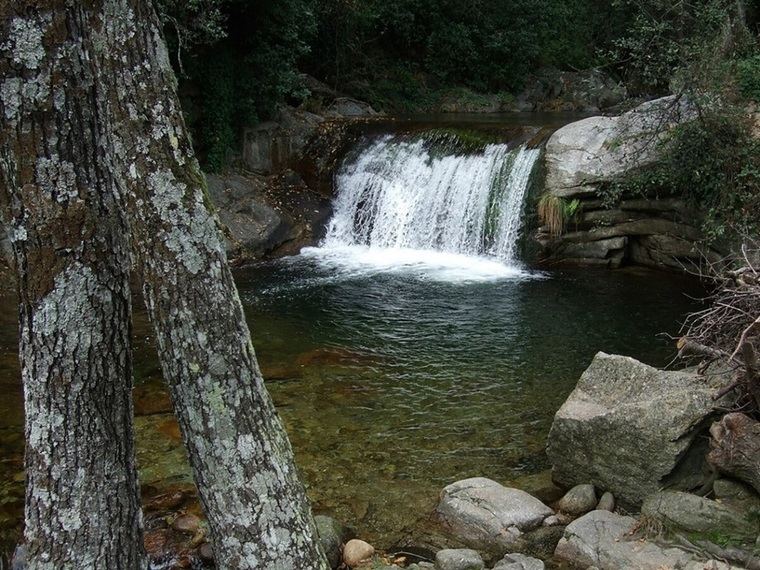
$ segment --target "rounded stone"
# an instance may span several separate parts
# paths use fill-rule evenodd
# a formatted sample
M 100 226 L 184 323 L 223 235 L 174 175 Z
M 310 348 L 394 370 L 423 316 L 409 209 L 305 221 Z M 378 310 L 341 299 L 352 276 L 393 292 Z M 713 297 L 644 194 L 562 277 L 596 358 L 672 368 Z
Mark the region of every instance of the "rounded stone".
M 615 506 L 615 499 L 612 493 L 608 491 L 602 495 L 597 505 L 597 510 L 606 510 L 604 511 L 614 512 Z
M 199 547 L 198 552 L 199 557 L 202 561 L 207 562 L 213 562 L 214 559 L 212 547 L 210 543 L 204 543 Z
M 558 503 L 558 509 L 563 513 L 575 516 L 580 516 L 595 509 L 597 505 L 597 499 L 594 486 L 589 484 L 582 484 L 574 487 L 569 490 Z
M 365 541 L 358 539 L 353 539 L 348 541 L 344 547 L 343 554 L 343 562 L 348 566 L 353 568 L 357 566 L 362 562 L 371 558 L 375 551 L 373 547 Z
M 184 514 L 176 518 L 172 524 L 172 528 L 177 531 L 190 534 L 197 532 L 200 526 L 200 518 L 192 514 Z

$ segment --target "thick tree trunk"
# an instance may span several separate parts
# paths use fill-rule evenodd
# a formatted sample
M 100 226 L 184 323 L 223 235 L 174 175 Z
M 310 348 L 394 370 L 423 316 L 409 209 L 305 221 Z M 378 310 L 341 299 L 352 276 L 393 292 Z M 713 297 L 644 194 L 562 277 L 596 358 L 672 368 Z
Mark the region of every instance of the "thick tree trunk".
M 0 191 L 3 215 L 9 226 L 19 278 L 20 318 L 20 353 L 25 402 L 27 447 L 25 461 L 27 484 L 25 519 L 26 558 L 29 569 L 133 569 L 146 567 L 132 433 L 129 270 L 128 231 L 108 156 L 109 128 L 103 121 L 105 100 L 99 86 L 101 79 L 88 57 L 90 16 L 78 3 L 53 2 L 3 2 L 0 8 Z
M 128 192 L 134 249 L 141 272 L 147 308 L 156 331 L 164 377 L 168 383 L 211 531 L 217 566 L 226 569 L 324 569 L 329 568 L 321 550 L 305 492 L 296 470 L 291 447 L 259 372 L 244 315 L 220 239 L 220 233 L 205 192 L 205 180 L 194 157 L 175 93 L 175 81 L 153 9 L 145 0 L 106 0 L 102 33 L 104 49 L 96 54 L 104 68 L 111 66 L 109 89 L 113 103 L 114 127 L 120 138 L 118 171 L 128 172 L 125 182 Z
M 710 451 L 707 458 L 709 463 L 721 473 L 746 482 L 760 492 L 760 423 L 741 413 L 732 413 L 726 415 L 721 421 L 713 424 L 710 430 L 711 437 L 710 444 Z

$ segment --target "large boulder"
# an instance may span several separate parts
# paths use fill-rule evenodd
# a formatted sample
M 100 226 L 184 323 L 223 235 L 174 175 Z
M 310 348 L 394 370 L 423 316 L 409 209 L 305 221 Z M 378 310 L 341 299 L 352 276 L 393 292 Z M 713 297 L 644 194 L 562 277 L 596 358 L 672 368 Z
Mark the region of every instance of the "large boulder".
M 667 548 L 632 536 L 632 530 L 636 523 L 635 519 L 606 511 L 597 510 L 587 514 L 568 525 L 555 551 L 556 558 L 581 568 L 595 567 L 599 570 L 618 570 L 625 569 L 648 570 L 661 570 L 667 568 L 680 568 L 684 570 L 705 570 L 705 562 L 698 559 L 692 554 L 676 548 Z M 711 563 L 710 568 L 716 570 L 729 570 L 731 567 L 723 563 Z
M 571 123 L 557 130 L 547 141 L 545 154 L 547 191 L 562 197 L 589 194 L 602 182 L 608 182 L 630 171 L 655 162 L 661 155 L 662 149 L 659 143 L 669 128 L 695 117 L 695 109 L 685 98 L 671 96 L 647 102 L 620 116 L 595 116 Z
M 527 493 L 517 489 L 505 487 L 496 482 L 486 478 L 479 477 L 459 481 L 444 488 L 436 512 L 440 520 L 453 536 L 472 547 L 489 551 L 509 549 L 524 531 L 534 529 L 540 526 L 545 518 L 553 514 L 552 509 Z
M 552 474 L 557 483 L 568 487 L 589 482 L 602 491 L 611 491 L 619 500 L 637 506 L 647 496 L 659 490 L 665 482 L 673 483 L 670 476 L 681 463 L 692 458 L 687 454 L 698 435 L 703 433 L 716 407 L 726 403 L 712 400 L 717 389 L 704 377 L 687 371 L 662 371 L 628 357 L 598 353 L 567 400 L 556 414 L 548 439 L 548 457 L 553 466 Z

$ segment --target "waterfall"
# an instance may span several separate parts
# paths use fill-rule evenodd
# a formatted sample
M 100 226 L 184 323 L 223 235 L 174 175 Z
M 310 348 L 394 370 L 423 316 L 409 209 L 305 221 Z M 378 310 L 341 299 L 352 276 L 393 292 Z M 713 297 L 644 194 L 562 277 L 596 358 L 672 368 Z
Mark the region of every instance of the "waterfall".
M 366 246 L 377 248 L 428 250 L 474 256 L 494 257 L 508 265 L 516 264 L 517 246 L 523 216 L 523 204 L 531 173 L 540 151 L 522 146 L 510 149 L 507 144 L 488 144 L 468 153 L 457 150 L 455 137 L 445 140 L 421 137 L 411 140 L 407 137 L 385 136 L 372 141 L 357 157 L 344 163 L 337 175 L 334 213 L 328 225 L 323 247 Z

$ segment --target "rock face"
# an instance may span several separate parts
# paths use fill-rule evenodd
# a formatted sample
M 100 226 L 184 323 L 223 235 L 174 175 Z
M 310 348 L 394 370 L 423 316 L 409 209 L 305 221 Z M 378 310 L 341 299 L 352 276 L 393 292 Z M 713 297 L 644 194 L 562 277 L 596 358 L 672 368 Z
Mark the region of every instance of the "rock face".
M 546 188 L 556 196 L 569 197 L 588 194 L 600 183 L 610 181 L 632 170 L 655 162 L 659 157 L 661 151 L 656 143 L 662 137 L 663 127 L 667 128 L 693 118 L 696 112 L 684 99 L 671 96 L 648 102 L 622 115 L 610 117 L 602 116 L 592 117 L 568 124 L 555 132 L 546 143 Z
M 598 116 L 571 123 L 557 130 L 546 143 L 545 161 L 546 169 L 545 191 L 551 196 L 565 201 L 577 199 L 580 205 L 574 218 L 569 224 L 571 230 L 560 236 L 551 235 L 543 227 L 537 237 L 548 258 L 616 267 L 627 261 L 637 264 L 683 270 L 683 264 L 699 258 L 701 253 L 693 243 L 702 236 L 697 228 L 700 222 L 699 215 L 678 198 L 624 199 L 614 209 L 605 208 L 596 192 L 601 187 L 623 176 L 656 163 L 664 151 L 660 143 L 670 128 L 694 118 L 694 108 L 685 99 L 672 96 L 647 102 L 620 116 Z M 706 252 L 711 257 L 716 252 Z
M 553 514 L 552 510 L 537 499 L 521 490 L 505 487 L 487 478 L 471 478 L 451 484 L 443 490 L 436 511 L 439 518 L 454 537 L 474 548 L 491 550 L 500 548 L 508 549 L 524 531 L 539 527 L 545 518 Z
M 688 493 L 672 491 L 663 491 L 647 497 L 642 506 L 642 514 L 648 517 L 659 521 L 667 528 L 679 529 L 684 531 L 708 534 L 715 533 L 738 537 L 753 538 L 758 535 L 758 525 L 749 523 L 746 515 L 718 502 Z
M 604 511 L 592 511 L 567 526 L 565 533 L 556 548 L 555 557 L 582 568 L 596 567 L 600 570 L 618 570 L 625 569 L 648 570 L 661 570 L 665 568 L 677 568 L 692 570 L 702 570 L 706 568 L 728 570 L 729 566 L 723 563 L 707 566 L 691 554 L 676 548 L 665 548 L 630 536 L 630 531 L 636 523 L 635 519 Z
M 270 207 L 265 196 L 262 182 L 237 175 L 224 177 L 209 175 L 207 179 L 209 196 L 216 207 L 219 218 L 226 228 L 225 239 L 228 254 L 244 248 L 254 256 L 259 256 L 272 249 L 277 245 L 293 237 L 294 231 L 277 211 Z
M 477 551 L 469 549 L 445 549 L 438 552 L 435 559 L 435 570 L 484 570 L 484 563 L 481 557 Z
M 215 207 L 222 226 L 228 257 L 232 259 L 254 259 L 262 257 L 287 244 L 296 246 L 313 244 L 317 239 L 320 231 L 329 214 L 329 201 L 311 191 L 295 173 L 287 172 L 277 177 L 246 176 L 234 175 L 224 176 L 206 175 L 208 194 Z
M 541 70 L 527 80 L 523 92 L 518 95 L 516 103 L 517 110 L 526 111 L 570 111 L 594 113 L 620 105 L 627 98 L 627 92 L 624 86 L 599 70 L 591 70 L 576 72 L 568 72 L 547 68 Z
M 373 117 L 379 114 L 368 104 L 349 97 L 342 96 L 325 85 L 312 78 L 307 78 L 305 82 L 313 95 L 310 102 L 314 112 L 305 108 L 281 107 L 275 120 L 259 124 L 245 130 L 243 138 L 242 161 L 247 169 L 260 174 L 269 174 L 291 166 L 297 161 L 322 124 L 330 121 Z
M 612 492 L 618 499 L 633 505 L 639 505 L 646 496 L 656 492 L 685 458 L 691 445 L 707 424 L 717 403 L 712 400 L 715 389 L 705 378 L 689 372 L 660 371 L 627 357 L 598 353 L 589 367 L 582 375 L 575 389 L 556 414 L 548 439 L 548 457 L 553 466 L 553 477 L 560 485 L 569 486 L 590 482 L 599 489 Z

